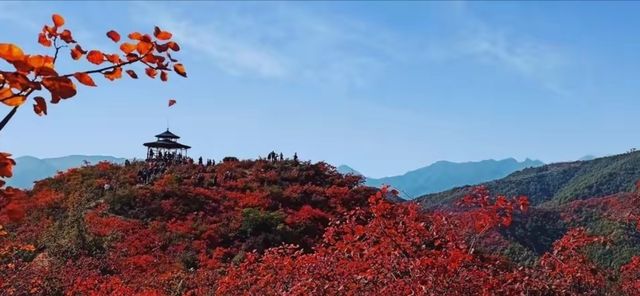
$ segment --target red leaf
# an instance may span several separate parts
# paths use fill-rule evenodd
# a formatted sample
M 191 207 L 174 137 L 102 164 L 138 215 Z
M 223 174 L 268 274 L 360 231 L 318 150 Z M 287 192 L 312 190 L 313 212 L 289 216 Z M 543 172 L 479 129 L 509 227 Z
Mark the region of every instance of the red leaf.
M 117 43 L 118 42 L 120 41 L 121 37 L 119 33 L 113 30 L 110 31 L 106 33 L 107 37 L 111 39 L 112 41 Z
M 60 27 L 64 25 L 65 22 L 63 17 L 57 14 L 53 14 L 52 17 L 53 22 L 56 27 Z
M 76 72 L 78 73 L 74 73 L 74 77 L 81 83 L 87 86 L 97 87 L 95 86 L 97 86 L 89 74 L 82 72 Z
M 133 32 L 129 34 L 128 37 L 133 40 L 141 40 L 142 38 L 142 34 L 138 32 Z
M 126 72 L 131 78 L 136 79 L 138 78 L 137 73 L 136 75 L 135 71 L 131 70 L 126 70 Z
M 118 79 L 120 79 L 122 76 L 122 68 L 120 67 L 118 67 L 111 71 L 105 72 L 103 74 L 105 77 L 106 78 L 112 81 Z
M 54 101 L 61 99 L 66 99 L 72 97 L 76 94 L 76 88 L 72 81 L 68 78 L 64 77 L 47 77 L 43 78 L 42 83 L 51 93 Z
M 90 50 L 87 56 L 87 60 L 92 63 L 98 65 L 104 62 L 104 57 L 103 53 L 97 50 Z
M 136 50 L 136 45 L 129 43 L 125 43 L 121 44 L 120 48 L 125 54 L 129 54 Z
M 40 33 L 38 36 L 38 43 L 46 47 L 50 47 L 52 44 L 52 42 L 46 37 L 45 33 Z
M 166 31 L 162 31 L 159 27 L 156 26 L 154 29 L 154 35 L 157 39 L 162 40 L 167 40 L 171 39 L 172 35 L 171 33 Z
M 38 96 L 34 98 L 35 101 L 37 103 L 33 105 L 34 111 L 37 114 L 41 116 L 44 114 L 45 115 L 47 115 L 47 106 L 46 102 L 44 98 L 40 96 Z
M 157 74 L 157 71 L 155 69 L 151 68 L 147 68 L 146 67 L 145 72 L 150 78 L 155 78 Z
M 176 73 L 184 77 L 187 77 L 187 74 L 183 65 L 178 63 L 174 65 L 174 69 Z
M 74 43 L 76 42 L 72 37 L 71 31 L 65 29 L 60 35 L 60 38 L 67 43 Z

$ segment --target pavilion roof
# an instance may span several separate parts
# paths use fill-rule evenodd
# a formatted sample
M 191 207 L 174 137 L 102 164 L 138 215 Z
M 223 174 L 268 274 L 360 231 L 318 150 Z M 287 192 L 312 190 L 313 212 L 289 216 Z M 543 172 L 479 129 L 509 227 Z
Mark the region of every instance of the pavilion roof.
M 174 134 L 167 129 L 166 131 L 155 136 L 156 137 L 160 138 L 173 139 L 179 139 L 180 137 Z
M 143 145 L 150 148 L 156 148 L 175 149 L 189 149 L 192 147 L 177 142 L 166 140 L 157 140 L 157 141 L 145 143 Z

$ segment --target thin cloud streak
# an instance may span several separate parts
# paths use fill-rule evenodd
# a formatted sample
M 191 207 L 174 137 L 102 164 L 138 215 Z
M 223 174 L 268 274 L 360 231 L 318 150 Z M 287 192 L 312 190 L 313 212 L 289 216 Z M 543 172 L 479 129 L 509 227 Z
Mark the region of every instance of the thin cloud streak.
M 157 21 L 174 33 L 177 40 L 186 46 L 205 54 L 214 65 L 232 75 L 239 76 L 251 76 L 269 79 L 312 82 L 340 87 L 362 87 L 382 71 L 386 64 L 403 59 L 401 52 L 397 46 L 393 46 L 395 36 L 381 29 L 372 27 L 368 24 L 332 16 L 313 14 L 304 10 L 284 5 L 261 6 L 260 15 L 241 13 L 226 10 L 213 16 L 208 21 L 203 23 L 181 17 L 179 12 L 170 12 L 158 9 L 156 5 L 152 6 L 141 4 L 143 9 L 149 11 L 148 15 L 154 15 L 154 19 L 144 20 L 148 22 Z M 136 16 L 139 15 L 140 6 L 136 8 Z
M 483 60 L 500 64 L 525 77 L 536 82 L 546 89 L 559 95 L 567 96 L 570 92 L 563 82 L 563 75 L 568 72 L 571 62 L 570 55 L 564 52 L 561 47 L 546 43 L 540 40 L 534 40 L 522 34 L 517 37 L 491 25 L 487 22 L 477 17 L 468 6 L 459 4 L 454 6 L 463 29 L 462 36 L 458 42 L 456 53 L 478 57 Z

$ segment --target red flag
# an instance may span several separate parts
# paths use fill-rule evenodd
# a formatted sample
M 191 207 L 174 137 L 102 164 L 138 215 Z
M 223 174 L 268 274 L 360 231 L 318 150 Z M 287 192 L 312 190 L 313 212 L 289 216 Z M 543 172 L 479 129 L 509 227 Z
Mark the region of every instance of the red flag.
M 168 106 L 170 107 L 174 105 L 175 103 L 176 105 L 176 100 L 172 99 L 171 98 L 168 102 Z

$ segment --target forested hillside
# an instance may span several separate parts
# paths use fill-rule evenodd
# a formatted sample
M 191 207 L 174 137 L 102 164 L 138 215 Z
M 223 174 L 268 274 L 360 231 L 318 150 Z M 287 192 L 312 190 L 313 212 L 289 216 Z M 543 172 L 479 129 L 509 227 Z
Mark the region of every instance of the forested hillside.
M 9 295 L 351 295 L 409 294 L 460 295 L 634 295 L 640 282 L 640 259 L 636 240 L 640 205 L 635 194 L 571 202 L 555 210 L 532 208 L 525 196 L 494 196 L 484 187 L 477 187 L 449 210 L 422 211 L 415 202 L 397 202 L 397 192 L 362 186 L 360 177 L 340 174 L 328 164 L 283 160 L 240 161 L 228 157 L 225 162 L 213 165 L 151 161 L 120 165 L 105 163 L 74 169 L 37 183 L 32 191 L 9 189 L 0 192 L 0 290 Z
M 594 197 L 600 197 L 622 192 L 633 192 L 635 182 L 640 179 L 640 152 L 633 152 L 623 154 L 583 161 L 550 164 L 539 167 L 525 169 L 511 174 L 505 178 L 480 184 L 487 187 L 490 191 L 508 195 L 527 195 L 534 206 L 544 204 L 550 206 L 562 204 L 575 200 L 579 200 Z M 426 195 L 416 199 L 423 207 L 443 206 L 450 205 L 455 201 L 471 191 L 474 186 L 465 186 L 438 193 Z

